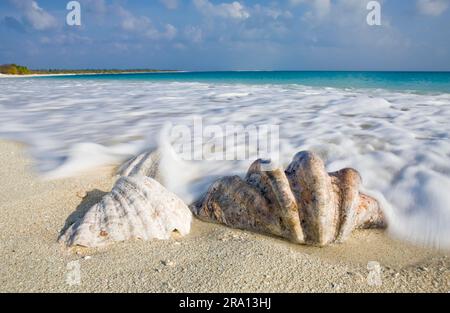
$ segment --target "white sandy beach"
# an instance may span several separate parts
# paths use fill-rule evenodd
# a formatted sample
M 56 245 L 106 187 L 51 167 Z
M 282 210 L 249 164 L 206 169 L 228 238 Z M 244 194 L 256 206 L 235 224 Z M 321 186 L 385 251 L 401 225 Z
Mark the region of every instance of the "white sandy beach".
M 391 239 L 381 231 L 357 231 L 347 243 L 324 248 L 313 248 L 291 244 L 279 239 L 204 223 L 194 220 L 191 235 L 177 241 L 126 242 L 98 250 L 68 250 L 56 242 L 58 234 L 69 215 L 79 208 L 91 205 L 110 189 L 114 181 L 112 168 L 103 168 L 74 178 L 55 181 L 42 181 L 33 172 L 33 166 L 22 145 L 16 143 L 0 141 L 0 154 L 2 183 L 0 187 L 0 208 L 2 215 L 0 224 L 1 260 L 3 265 L 0 269 L 1 284 L 0 292 L 41 292 L 45 291 L 62 292 L 290 292 L 448 292 L 450 288 L 450 259 L 445 253 L 417 247 Z M 66 282 L 67 264 L 72 261 L 79 261 L 81 272 L 81 284 L 72 286 Z M 377 261 L 381 267 L 381 287 L 368 283 L 369 271 L 367 267 L 369 261 Z M 89 196 L 83 200 L 76 194 L 85 190 Z
M 65 73 L 43 74 L 32 74 L 20 75 L 8 74 L 8 75 L 0 73 L 0 78 L 22 78 L 43 77 L 65 76 L 66 76 L 87 75 L 113 75 L 130 74 L 134 74 L 139 73 L 139 74 L 160 73 L 168 73 L 167 71 L 163 71 L 141 72 L 131 72 L 123 71 L 125 72 L 115 73 Z M 170 71 L 172 73 L 174 72 L 181 73 L 185 71 Z
M 77 74 L 36 74 L 18 75 L 8 74 L 8 75 L 0 73 L 0 78 L 23 78 L 40 77 L 59 76 L 66 76 L 79 75 Z M 90 75 L 88 74 L 82 74 L 85 75 Z

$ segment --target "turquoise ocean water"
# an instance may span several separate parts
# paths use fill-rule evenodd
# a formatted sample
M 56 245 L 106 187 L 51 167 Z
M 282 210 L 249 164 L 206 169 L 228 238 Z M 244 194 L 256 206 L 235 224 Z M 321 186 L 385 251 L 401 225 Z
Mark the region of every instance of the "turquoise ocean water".
M 164 81 L 177 82 L 233 83 L 254 84 L 296 84 L 308 86 L 323 87 L 348 88 L 377 88 L 404 91 L 429 92 L 441 92 L 450 93 L 450 72 L 320 72 L 298 71 L 234 71 L 232 72 L 186 72 L 152 73 L 116 74 L 94 75 L 53 76 L 49 79 L 67 79 L 84 80 L 88 79 L 103 80 L 142 80 L 159 82 Z

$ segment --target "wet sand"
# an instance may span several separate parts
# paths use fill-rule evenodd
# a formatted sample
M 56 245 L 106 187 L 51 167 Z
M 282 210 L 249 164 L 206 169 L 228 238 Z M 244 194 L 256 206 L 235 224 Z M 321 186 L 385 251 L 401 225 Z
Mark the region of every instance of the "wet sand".
M 307 247 L 291 244 L 276 238 L 231 229 L 194 220 L 191 234 L 184 238 L 170 241 L 126 242 L 95 250 L 78 248 L 69 250 L 57 243 L 58 234 L 71 214 L 94 203 L 110 190 L 115 180 L 111 166 L 73 178 L 54 181 L 43 181 L 34 173 L 31 161 L 22 145 L 0 140 L 0 213 L 0 254 L 2 265 L 0 269 L 0 292 L 7 292 L 450 292 L 450 253 L 418 247 L 391 239 L 383 231 L 357 231 L 347 243 L 324 248 Z M 89 195 L 85 199 L 79 197 L 85 192 Z M 76 275 L 79 266 L 80 277 Z

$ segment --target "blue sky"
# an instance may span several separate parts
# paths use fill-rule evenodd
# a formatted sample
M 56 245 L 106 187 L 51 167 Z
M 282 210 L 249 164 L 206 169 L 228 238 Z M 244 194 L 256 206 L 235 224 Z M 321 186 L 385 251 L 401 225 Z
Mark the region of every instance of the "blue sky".
M 233 0 L 79 0 L 81 7 L 81 26 L 67 26 L 66 21 L 68 0 L 0 0 L 0 63 L 19 63 L 34 68 L 149 68 L 195 70 L 443 70 L 450 71 L 450 0 L 381 0 L 381 26 L 369 26 L 366 21 L 368 0 L 281 0 L 275 1 Z

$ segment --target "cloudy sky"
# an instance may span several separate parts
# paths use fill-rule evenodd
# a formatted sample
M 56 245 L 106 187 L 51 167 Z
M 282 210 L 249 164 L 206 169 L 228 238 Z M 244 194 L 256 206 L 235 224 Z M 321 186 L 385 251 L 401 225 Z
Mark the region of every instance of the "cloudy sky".
M 81 26 L 67 26 L 66 21 L 68 0 L 0 0 L 0 63 L 19 63 L 34 68 L 148 68 L 198 70 L 441 70 L 450 71 L 450 0 L 379 0 L 381 7 L 381 26 L 369 26 L 366 21 L 368 0 L 280 0 L 274 1 L 234 0 L 79 0 L 81 7 Z

